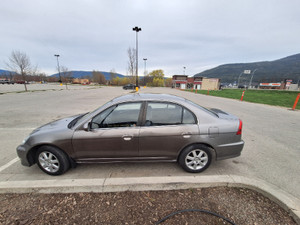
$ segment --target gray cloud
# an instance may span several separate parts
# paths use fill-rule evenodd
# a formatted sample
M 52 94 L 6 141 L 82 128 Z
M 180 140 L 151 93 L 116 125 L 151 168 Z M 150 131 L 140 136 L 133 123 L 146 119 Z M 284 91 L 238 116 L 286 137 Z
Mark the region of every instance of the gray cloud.
M 126 74 L 127 60 L 126 51 L 128 47 L 135 47 L 135 34 L 131 28 L 138 25 L 142 30 L 139 34 L 139 55 L 140 73 L 143 73 L 143 58 L 148 58 L 147 64 L 148 70 L 163 69 L 168 76 L 183 73 L 183 66 L 187 67 L 186 72 L 191 75 L 220 64 L 228 63 L 272 60 L 300 52 L 300 16 L 299 12 L 300 4 L 299 0 L 254 0 L 250 1 L 228 0 L 191 0 L 187 1 L 171 0 L 156 0 L 152 1 L 140 0 L 115 0 L 109 1 L 83 0 L 1 0 L 0 7 L 0 23 L 2 31 L 0 37 L 0 68 L 5 68 L 4 62 L 14 49 L 26 52 L 31 57 L 31 61 L 38 64 L 40 69 L 50 74 L 55 72 L 56 61 L 53 55 L 60 54 L 61 64 L 73 70 L 90 70 L 95 69 L 108 71 L 114 68 L 118 72 Z

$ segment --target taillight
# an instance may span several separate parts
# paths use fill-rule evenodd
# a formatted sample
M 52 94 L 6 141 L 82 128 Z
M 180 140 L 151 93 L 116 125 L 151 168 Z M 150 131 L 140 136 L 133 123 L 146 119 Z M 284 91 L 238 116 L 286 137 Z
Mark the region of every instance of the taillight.
M 241 135 L 242 133 L 242 124 L 243 124 L 241 120 L 239 120 L 239 127 L 237 132 L 236 135 Z

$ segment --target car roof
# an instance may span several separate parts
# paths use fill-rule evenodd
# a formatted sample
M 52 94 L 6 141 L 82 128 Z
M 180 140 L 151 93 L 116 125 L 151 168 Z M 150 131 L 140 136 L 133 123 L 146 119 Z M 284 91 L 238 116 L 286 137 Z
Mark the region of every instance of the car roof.
M 144 94 L 137 93 L 133 94 L 129 94 L 122 96 L 116 98 L 111 101 L 114 103 L 130 101 L 161 101 L 184 102 L 186 101 L 184 98 L 173 95 L 165 94 Z

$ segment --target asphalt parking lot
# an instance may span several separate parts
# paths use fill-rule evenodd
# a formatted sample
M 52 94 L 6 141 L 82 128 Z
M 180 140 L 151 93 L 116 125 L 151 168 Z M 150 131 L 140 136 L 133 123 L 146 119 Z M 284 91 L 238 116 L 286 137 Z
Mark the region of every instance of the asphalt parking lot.
M 218 108 L 236 115 L 242 119 L 244 124 L 243 133 L 243 138 L 246 144 L 240 157 L 217 162 L 212 164 L 208 170 L 196 176 L 200 177 L 220 175 L 235 175 L 258 179 L 265 181 L 300 199 L 300 191 L 299 187 L 300 179 L 299 173 L 300 169 L 300 119 L 300 111 L 292 111 L 285 108 L 242 102 L 234 100 L 196 94 L 168 88 L 141 88 L 140 93 L 168 93 L 184 97 L 206 107 Z M 0 181 L 15 181 L 50 180 L 54 178 L 41 172 L 36 165 L 29 168 L 22 166 L 17 158 L 15 149 L 34 128 L 57 119 L 93 110 L 113 98 L 130 92 L 130 90 L 125 91 L 120 87 L 109 87 L 69 86 L 69 90 L 57 85 L 35 84 L 29 85 L 29 90 L 39 89 L 39 91 L 24 93 L 10 93 L 0 95 L 0 141 L 1 145 L 0 150 L 1 155 L 0 162 Z M 73 179 L 98 179 L 112 177 L 118 178 L 122 177 L 195 176 L 185 172 L 175 163 L 121 163 L 119 164 L 103 164 L 81 165 L 74 169 L 69 170 L 66 174 L 55 178 L 56 180 Z M 8 86 L 0 87 L 0 93 L 18 91 L 13 89 L 18 86 L 11 86 L 11 91 Z M 21 84 L 20 89 L 25 86 Z

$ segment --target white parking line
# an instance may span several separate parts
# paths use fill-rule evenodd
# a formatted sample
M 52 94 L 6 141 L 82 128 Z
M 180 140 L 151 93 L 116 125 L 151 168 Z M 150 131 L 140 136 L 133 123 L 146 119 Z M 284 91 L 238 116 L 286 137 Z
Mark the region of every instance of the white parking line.
M 0 130 L 33 130 L 37 128 L 1 128 L 0 126 Z
M 19 158 L 18 157 L 12 160 L 6 164 L 0 167 L 0 172 L 1 172 L 12 165 L 13 164 L 17 162 L 18 160 L 19 162 Z

